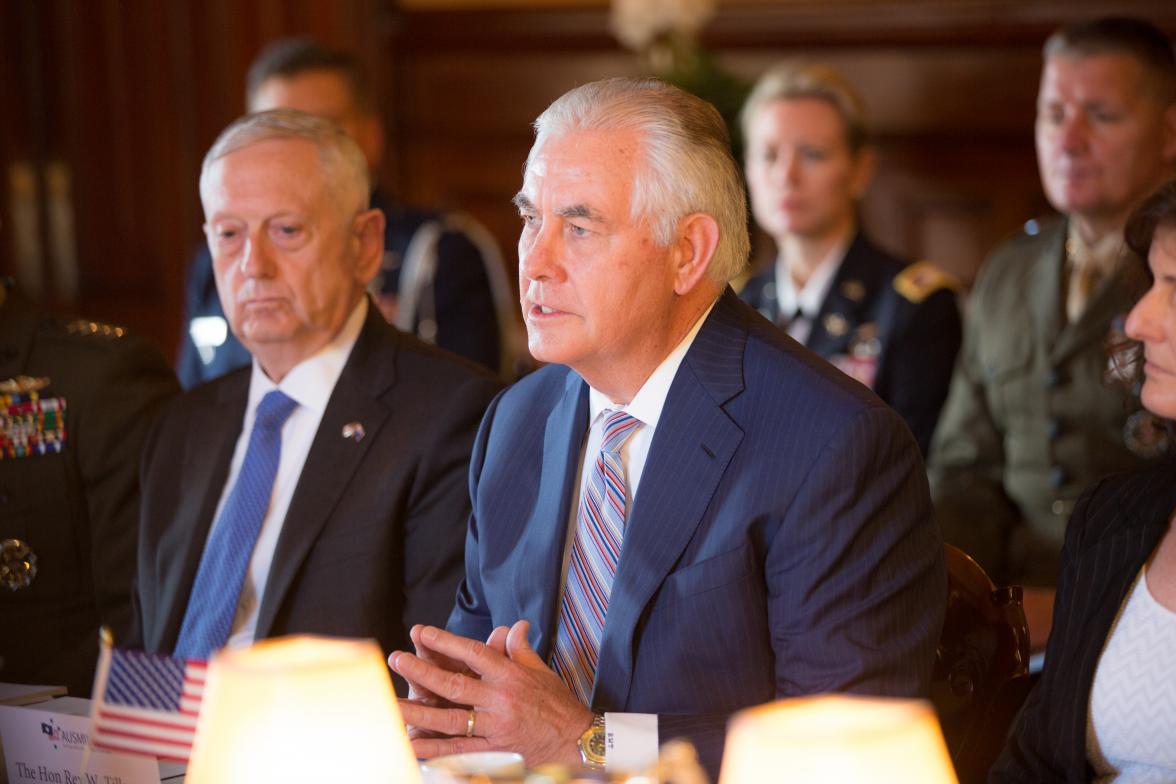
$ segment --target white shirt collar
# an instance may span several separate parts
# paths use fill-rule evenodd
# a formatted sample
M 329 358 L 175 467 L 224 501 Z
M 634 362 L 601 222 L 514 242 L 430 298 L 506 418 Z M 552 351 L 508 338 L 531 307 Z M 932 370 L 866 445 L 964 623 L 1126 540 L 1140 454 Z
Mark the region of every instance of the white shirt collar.
M 279 389 L 302 406 L 312 410 L 318 415 L 322 414 L 358 337 L 367 316 L 368 303 L 366 294 L 356 306 L 337 335 L 317 353 L 299 363 L 286 374 L 280 383 L 276 384 L 266 375 L 255 357 L 253 361 L 247 412 L 253 412 L 265 394 L 275 389 Z
M 679 343 L 657 367 L 627 405 L 618 404 L 610 400 L 608 396 L 589 386 L 589 425 L 593 425 L 604 410 L 623 410 L 643 423 L 644 429 L 651 432 L 655 429 L 670 388 L 682 361 L 715 304 L 712 302 Z
M 798 291 L 782 254 L 778 256 L 775 268 L 776 291 L 779 313 L 785 317 L 790 317 L 799 309 L 806 318 L 813 319 L 818 315 L 834 279 L 844 259 L 850 240 L 849 237 L 834 246 L 809 277 L 802 289 Z

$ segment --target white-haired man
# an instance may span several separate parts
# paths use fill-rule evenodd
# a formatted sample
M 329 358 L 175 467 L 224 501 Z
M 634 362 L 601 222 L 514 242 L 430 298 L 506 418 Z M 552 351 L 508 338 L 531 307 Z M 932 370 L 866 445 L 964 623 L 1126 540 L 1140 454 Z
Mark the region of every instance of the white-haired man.
M 379 267 L 383 246 L 384 215 L 368 206 L 368 168 L 356 143 L 331 122 L 292 110 L 278 110 L 243 117 L 225 130 L 204 159 L 200 188 L 218 290 L 231 327 L 252 356 L 252 364 L 177 398 L 156 427 L 145 450 L 137 599 L 140 632 L 133 641 L 149 650 L 202 659 L 220 647 L 293 632 L 374 637 L 389 649 L 406 643 L 410 624 L 447 616 L 461 572 L 462 537 L 469 506 L 463 482 L 477 421 L 499 385 L 483 372 L 388 326 L 364 294 Z
M 476 441 L 470 481 L 473 507 L 466 552 L 466 576 L 447 630 L 414 628 L 415 654 L 394 651 L 389 662 L 417 692 L 402 708 L 421 756 L 466 750 L 503 749 L 521 751 L 527 759 L 636 767 L 655 757 L 658 737 L 689 736 L 712 774 L 716 771 L 727 717 L 739 708 L 785 696 L 835 690 L 913 696 L 927 689 L 945 594 L 940 537 L 933 526 L 918 448 L 901 420 L 873 395 L 783 335 L 726 288 L 747 258 L 746 201 L 721 119 L 711 105 L 658 81 L 620 79 L 584 85 L 559 98 L 540 118 L 517 204 L 524 223 L 520 239 L 520 293 L 532 354 L 550 364 L 503 394 L 489 410 Z

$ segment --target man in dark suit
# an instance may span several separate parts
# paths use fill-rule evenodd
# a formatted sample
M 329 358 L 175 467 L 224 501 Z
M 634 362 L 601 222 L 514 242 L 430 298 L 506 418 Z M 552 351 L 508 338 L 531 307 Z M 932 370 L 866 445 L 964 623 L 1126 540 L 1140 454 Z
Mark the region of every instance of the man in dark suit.
M 384 254 L 372 288 L 375 301 L 390 323 L 510 378 L 516 368 L 516 325 L 506 276 L 498 246 L 485 228 L 464 214 L 397 204 L 379 187 L 372 190 L 370 206 L 385 214 Z M 325 47 L 308 38 L 278 39 L 265 48 L 250 67 L 245 90 L 249 112 L 281 108 L 296 109 L 334 121 L 358 143 L 372 172 L 378 172 L 385 151 L 384 129 L 363 70 L 353 55 Z M 176 367 L 185 389 L 251 363 L 249 353 L 227 328 L 207 247 L 202 245 L 189 264 L 185 292 L 185 321 Z
M 384 215 L 368 207 L 368 168 L 356 143 L 330 122 L 291 109 L 246 116 L 227 128 L 206 156 L 200 182 L 217 283 L 232 330 L 253 355 L 252 366 L 200 387 L 170 405 L 148 442 L 143 463 L 143 498 L 137 598 L 141 631 L 136 640 L 149 650 L 202 658 L 223 645 L 297 632 L 376 638 L 388 649 L 405 643 L 411 623 L 441 621 L 451 607 L 461 568 L 462 534 L 469 507 L 462 484 L 477 422 L 498 384 L 486 372 L 391 328 L 369 302 L 364 289 L 380 267 Z
M 520 290 L 531 352 L 549 365 L 500 395 L 482 422 L 471 466 L 472 513 L 466 549 L 466 576 L 447 630 L 417 627 L 412 634 L 417 653 L 393 652 L 389 664 L 414 686 L 417 698 L 401 707 L 421 757 L 464 750 L 520 750 L 529 762 L 556 761 L 639 769 L 654 760 L 659 739 L 688 735 L 713 775 L 717 771 L 726 721 L 738 709 L 780 697 L 834 691 L 910 696 L 925 695 L 946 597 L 941 542 L 933 524 L 918 448 L 899 417 L 870 393 L 775 329 L 726 288 L 747 259 L 746 203 L 724 125 L 714 107 L 660 81 L 619 79 L 585 85 L 560 98 L 540 117 L 521 192 Z
M 38 311 L 10 282 L 0 281 L 0 629 L 0 681 L 65 685 L 73 696 L 89 696 L 98 652 L 98 629 L 105 624 L 121 635 L 130 621 L 139 501 L 138 458 L 152 421 L 166 400 L 179 391 L 175 377 L 156 348 L 122 328 L 89 320 L 52 318 Z

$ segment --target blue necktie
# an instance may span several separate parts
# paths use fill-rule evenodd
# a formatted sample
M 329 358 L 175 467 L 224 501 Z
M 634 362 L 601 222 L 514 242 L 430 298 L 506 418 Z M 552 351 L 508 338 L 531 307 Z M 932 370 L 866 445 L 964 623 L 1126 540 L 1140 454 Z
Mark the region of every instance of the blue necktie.
M 298 404 L 278 389 L 265 394 L 259 405 L 242 467 L 203 552 L 174 653 L 175 657 L 205 660 L 228 640 L 247 568 L 264 518 L 268 509 L 280 458 L 282 425 Z
M 625 442 L 642 423 L 625 412 L 606 410 L 601 447 L 580 499 L 576 528 L 552 657 L 552 666 L 584 705 L 590 704 L 600 646 L 612 587 L 620 556 L 626 520 L 626 494 L 625 471 L 620 452 Z

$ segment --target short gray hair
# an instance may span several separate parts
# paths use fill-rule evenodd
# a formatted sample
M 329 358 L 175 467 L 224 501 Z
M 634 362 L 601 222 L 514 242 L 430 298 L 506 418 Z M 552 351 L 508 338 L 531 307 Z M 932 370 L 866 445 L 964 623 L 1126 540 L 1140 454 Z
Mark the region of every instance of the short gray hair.
M 1163 108 L 1176 102 L 1176 55 L 1167 36 L 1150 22 L 1132 17 L 1112 16 L 1080 21 L 1064 26 L 1050 35 L 1043 46 L 1043 55 L 1046 60 L 1056 57 L 1082 58 L 1108 54 L 1120 54 L 1134 57 L 1142 66 L 1147 84 Z
M 711 104 L 657 79 L 614 78 L 586 84 L 569 91 L 550 105 L 535 122 L 536 139 L 527 160 L 527 166 L 544 142 L 576 131 L 629 130 L 639 131 L 647 165 L 636 173 L 631 202 L 633 218 L 649 220 L 655 242 L 664 247 L 672 243 L 680 220 L 691 213 L 706 213 L 717 221 L 721 235 L 707 274 L 722 285 L 740 274 L 747 266 L 750 250 L 746 198 L 739 170 L 731 151 L 729 134 L 720 114 Z
M 204 158 L 200 178 L 200 188 L 202 195 L 212 166 L 215 162 L 231 153 L 260 142 L 277 139 L 304 140 L 313 143 L 318 150 L 326 178 L 335 192 L 342 206 L 357 212 L 366 208 L 370 200 L 371 180 L 366 159 L 355 141 L 331 121 L 292 109 L 275 109 L 240 117 L 228 126 L 218 137 Z
M 765 105 L 778 100 L 793 100 L 807 98 L 824 100 L 838 112 L 845 126 L 847 146 L 855 154 L 869 142 L 863 102 L 859 94 L 845 77 L 833 68 L 826 65 L 797 60 L 778 63 L 760 77 L 746 101 L 740 115 L 741 125 L 745 139 L 750 138 L 750 126 L 756 115 Z

